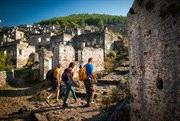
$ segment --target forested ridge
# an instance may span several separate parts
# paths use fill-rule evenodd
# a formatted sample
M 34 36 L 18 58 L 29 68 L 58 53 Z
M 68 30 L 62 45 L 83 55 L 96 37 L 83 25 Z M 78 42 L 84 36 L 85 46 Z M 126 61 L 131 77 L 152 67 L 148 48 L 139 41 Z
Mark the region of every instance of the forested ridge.
M 61 17 L 55 17 L 47 20 L 43 20 L 39 22 L 38 23 L 38 24 L 43 25 L 59 25 L 63 27 L 69 27 L 73 28 L 80 27 L 85 27 L 87 25 L 93 26 L 100 27 L 108 26 L 114 24 L 122 24 L 122 25 L 126 23 L 126 17 L 124 16 L 117 16 L 102 14 L 72 14 L 72 15 Z

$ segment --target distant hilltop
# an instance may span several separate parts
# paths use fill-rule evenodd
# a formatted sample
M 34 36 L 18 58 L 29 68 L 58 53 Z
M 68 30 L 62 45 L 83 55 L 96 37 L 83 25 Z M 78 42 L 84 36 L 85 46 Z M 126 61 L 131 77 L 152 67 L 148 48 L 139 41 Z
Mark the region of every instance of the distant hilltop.
M 124 16 L 118 16 L 102 14 L 72 14 L 72 15 L 61 17 L 55 17 L 47 20 L 43 20 L 37 23 L 37 24 L 44 25 L 55 25 L 65 27 L 75 28 L 80 27 L 82 28 L 88 25 L 89 26 L 94 26 L 99 28 L 103 28 L 104 26 L 121 25 L 125 25 L 126 21 L 126 17 Z

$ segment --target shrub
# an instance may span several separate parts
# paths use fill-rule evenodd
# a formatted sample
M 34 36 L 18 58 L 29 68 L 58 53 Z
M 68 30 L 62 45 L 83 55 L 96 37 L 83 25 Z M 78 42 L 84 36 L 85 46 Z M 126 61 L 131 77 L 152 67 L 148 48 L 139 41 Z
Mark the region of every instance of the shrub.
M 101 103 L 105 106 L 107 107 L 111 105 L 112 104 L 112 100 L 111 96 L 103 96 L 102 99 Z
M 111 51 L 108 56 L 113 59 L 116 58 L 116 52 L 115 51 Z
M 9 57 L 10 56 L 8 56 L 2 52 L 0 52 L 0 71 L 5 71 L 6 70 L 7 71 L 12 69 L 14 67 L 10 64 L 8 64 L 9 59 L 10 61 Z

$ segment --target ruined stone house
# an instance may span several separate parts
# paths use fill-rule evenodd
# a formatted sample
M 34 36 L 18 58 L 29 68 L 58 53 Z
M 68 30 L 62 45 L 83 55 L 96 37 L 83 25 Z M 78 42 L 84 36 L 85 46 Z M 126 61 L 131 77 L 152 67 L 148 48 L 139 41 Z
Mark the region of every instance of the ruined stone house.
M 135 0 L 133 5 L 130 9 L 128 16 L 128 26 L 129 48 L 130 70 L 130 89 L 132 97 L 131 104 L 131 121 L 179 121 L 180 119 L 180 83 L 179 85 L 180 79 L 180 0 Z
M 35 47 L 28 44 L 28 43 L 18 40 L 14 40 L 16 41 L 8 42 L 4 43 L 0 45 L 0 51 L 4 52 L 5 54 L 9 55 L 10 58 L 13 65 L 15 65 L 16 68 L 21 68 L 27 64 L 29 57 L 32 53 L 35 53 Z
M 25 42 L 26 38 L 25 40 L 25 36 L 24 32 L 21 31 L 16 28 L 13 29 L 9 31 L 8 32 L 7 34 L 3 36 L 3 41 L 6 42 L 11 42 L 15 40 L 24 40 Z
M 96 66 L 96 71 L 100 71 L 104 70 L 104 60 L 105 54 L 107 54 L 111 51 L 116 49 L 118 50 L 123 47 L 121 46 L 123 45 L 120 37 L 114 34 L 106 29 L 103 31 L 97 32 L 93 32 L 82 34 L 80 32 L 78 36 L 78 28 L 77 31 L 76 35 L 71 32 L 70 33 L 64 33 L 64 32 L 59 35 L 52 36 L 50 42 L 50 47 L 49 51 L 45 49 L 45 53 L 41 58 L 40 64 L 41 64 L 41 60 L 44 64 L 40 66 L 43 70 L 41 74 L 44 78 L 45 76 L 45 72 L 53 67 L 55 67 L 59 62 L 61 63 L 63 67 L 62 66 L 63 69 L 67 68 L 70 62 L 76 62 L 76 66 L 77 65 L 75 70 L 77 71 L 80 64 L 83 65 L 87 63 L 88 59 L 88 58 L 93 57 L 95 68 Z M 50 59 L 46 59 L 47 61 L 46 63 L 45 61 L 45 57 Z M 52 64 L 52 67 L 48 66 Z M 52 54 L 47 54 L 47 53 L 51 53 Z M 45 70 L 45 66 L 46 64 L 46 68 Z
M 51 46 L 49 51 L 44 49 L 40 56 L 40 72 L 44 80 L 46 72 L 53 67 L 54 67 L 60 62 L 62 65 L 63 70 L 68 67 L 69 63 L 71 62 L 75 62 L 76 64 L 76 66 L 75 71 L 78 72 L 78 69 L 80 64 L 83 65 L 87 63 L 88 59 L 88 58 L 93 57 L 95 68 L 96 66 L 96 71 L 99 71 L 104 70 L 104 52 L 103 48 L 98 48 L 90 47 L 92 46 L 86 47 L 85 45 L 80 48 L 75 48 L 75 47 L 71 41 L 73 37 L 71 34 L 64 33 L 62 34 L 57 36 L 53 36 L 51 39 Z M 75 77 L 77 74 L 76 72 Z
M 51 37 L 51 44 L 50 42 L 52 49 L 56 44 L 65 43 L 63 44 L 70 42 L 72 40 L 73 36 L 72 34 L 66 33 L 62 32 L 64 33 L 59 34 L 61 35 L 56 35 Z
M 51 33 L 47 33 L 43 34 L 30 34 L 29 36 L 28 43 L 31 45 L 36 46 L 36 48 L 37 50 L 42 47 L 50 48 L 50 41 L 51 37 L 55 34 Z
M 76 73 L 75 72 L 75 77 L 77 77 L 79 66 L 80 64 L 83 65 L 87 63 L 88 62 L 88 58 L 93 57 L 94 65 L 96 67 L 96 71 L 99 71 L 104 70 L 104 52 L 102 48 L 84 47 L 83 49 L 79 49 L 78 51 L 78 55 L 76 55 L 76 52 L 73 46 L 71 45 L 67 45 L 62 43 L 60 44 L 55 45 L 54 49 L 53 49 L 54 51 L 43 50 L 40 56 L 40 71 L 42 79 L 45 79 L 45 76 L 48 70 L 49 70 L 53 67 L 54 67 L 60 62 L 62 65 L 62 70 L 63 70 L 68 67 L 70 62 L 75 62 L 76 64 L 76 66 L 74 70 Z
M 101 31 L 92 32 L 79 35 L 77 35 L 74 37 L 72 39 L 73 46 L 78 49 L 81 48 L 82 44 L 85 44 L 86 47 L 92 47 L 103 48 L 104 50 L 104 54 L 108 54 L 111 51 L 115 49 L 114 46 L 116 41 L 119 41 L 121 38 L 117 35 L 115 35 L 115 34 L 111 32 L 106 28 L 105 30 Z
M 97 51 L 97 56 L 102 57 L 102 60 L 105 58 L 101 56 L 101 52 L 103 56 L 103 51 L 98 48 L 95 49 L 93 46 L 89 46 L 87 47 L 91 48 L 90 50 L 86 49 L 87 46 L 83 46 L 81 42 L 81 47 L 76 47 L 72 41 L 73 41 L 74 37 L 73 35 L 65 33 L 60 34 L 62 35 L 57 36 L 53 36 L 51 39 L 51 50 L 53 53 L 53 67 L 57 65 L 58 62 L 66 63 L 64 64 L 67 68 L 67 65 L 69 64 L 65 64 L 73 61 L 75 61 L 82 64 L 87 62 L 87 60 L 85 60 L 85 55 L 88 59 L 88 55 L 90 57 L 94 56 L 92 54 Z M 100 50 L 100 56 L 98 51 L 98 50 Z M 98 70 L 102 70 L 100 67 Z M 81 36 L 80 34 L 79 36 Z M 93 51 L 90 51 L 91 50 Z M 101 64 L 101 61 L 100 62 Z

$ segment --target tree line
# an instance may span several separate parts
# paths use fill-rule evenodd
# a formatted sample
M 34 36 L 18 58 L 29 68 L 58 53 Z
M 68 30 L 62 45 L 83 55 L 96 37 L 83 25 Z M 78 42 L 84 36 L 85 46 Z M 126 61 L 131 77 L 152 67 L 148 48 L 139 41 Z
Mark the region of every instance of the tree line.
M 124 16 L 117 16 L 102 14 L 73 14 L 68 16 L 62 17 L 55 17 L 47 20 L 43 20 L 37 23 L 37 24 L 44 25 L 52 25 L 66 27 L 76 28 L 79 27 L 85 27 L 87 25 L 91 26 L 95 26 L 101 28 L 105 26 L 120 24 L 122 24 L 122 25 L 126 23 L 126 17 Z

